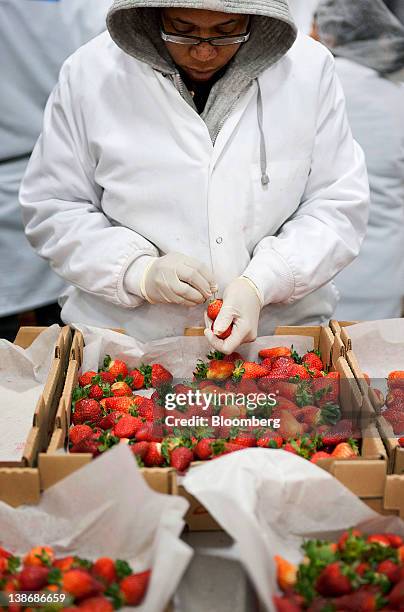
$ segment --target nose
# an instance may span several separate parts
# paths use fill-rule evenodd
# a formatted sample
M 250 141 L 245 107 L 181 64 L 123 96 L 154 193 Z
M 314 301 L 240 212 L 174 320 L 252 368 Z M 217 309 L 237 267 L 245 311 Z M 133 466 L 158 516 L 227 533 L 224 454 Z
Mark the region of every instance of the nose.
M 191 47 L 190 52 L 192 58 L 197 60 L 201 62 L 207 62 L 215 58 L 216 58 L 218 52 L 216 48 L 208 43 L 204 42 L 197 45 Z

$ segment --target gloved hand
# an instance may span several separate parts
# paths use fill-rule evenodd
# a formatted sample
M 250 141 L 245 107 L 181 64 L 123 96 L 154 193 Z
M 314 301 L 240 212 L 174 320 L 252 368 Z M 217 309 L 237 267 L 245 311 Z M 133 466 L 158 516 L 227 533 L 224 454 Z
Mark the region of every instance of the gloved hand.
M 206 328 L 204 333 L 210 344 L 214 349 L 224 353 L 229 354 L 236 350 L 242 343 L 255 341 L 257 334 L 259 318 L 263 303 L 258 291 L 253 282 L 245 277 L 239 277 L 230 283 L 226 289 L 223 296 L 223 304 L 219 314 L 216 319 L 214 325 L 214 331 L 217 335 L 223 332 L 233 323 L 233 327 L 231 335 L 225 340 L 219 339 L 211 330 L 212 321 L 205 315 Z
M 205 265 L 195 259 L 176 252 L 173 252 L 158 258 L 153 258 L 149 265 L 145 269 L 141 283 L 141 293 L 150 304 L 161 303 L 166 303 L 190 306 L 204 303 L 210 297 L 217 286 L 213 275 Z

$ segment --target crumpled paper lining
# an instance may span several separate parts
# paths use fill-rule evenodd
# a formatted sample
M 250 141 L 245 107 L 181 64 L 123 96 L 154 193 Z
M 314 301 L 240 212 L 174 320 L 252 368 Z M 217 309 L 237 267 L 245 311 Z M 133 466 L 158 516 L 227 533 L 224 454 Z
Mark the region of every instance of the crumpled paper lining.
M 38 545 L 53 546 L 57 557 L 75 555 L 94 560 L 98 557 L 105 556 L 128 561 L 135 572 L 152 569 L 151 580 L 146 597 L 142 605 L 136 608 L 139 612 L 158 612 L 164 610 L 173 595 L 192 556 L 192 549 L 179 539 L 184 523 L 183 518 L 189 503 L 180 497 L 160 494 L 153 491 L 146 485 L 132 454 L 125 445 L 120 445 L 45 491 L 38 506 L 27 506 L 14 509 L 0 501 L 0 545 L 19 555 L 26 553 L 31 547 Z
M 21 462 L 26 439 L 32 426 L 36 405 L 44 387 L 54 356 L 54 349 L 61 330 L 58 325 L 53 325 L 41 333 L 27 350 L 4 340 L 0 340 L 0 394 L 1 398 L 0 419 L 0 429 L 2 433 L 0 440 L 0 462 Z
M 302 558 L 300 546 L 305 538 L 328 538 L 335 541 L 343 530 L 365 523 L 369 531 L 393 531 L 404 536 L 404 522 L 395 517 L 381 517 L 367 506 L 343 485 L 327 472 L 306 460 L 285 451 L 254 448 L 234 453 L 192 468 L 181 483 L 209 512 L 237 543 L 241 560 L 266 608 L 274 612 L 272 597 L 277 591 L 274 555 L 280 555 L 297 564 Z

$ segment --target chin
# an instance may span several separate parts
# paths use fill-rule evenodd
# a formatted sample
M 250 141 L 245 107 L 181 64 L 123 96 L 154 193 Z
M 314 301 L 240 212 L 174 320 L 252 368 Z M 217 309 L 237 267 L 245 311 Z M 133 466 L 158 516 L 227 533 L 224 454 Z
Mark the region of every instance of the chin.
M 194 81 L 202 82 L 210 80 L 216 73 L 218 69 L 216 71 L 216 69 L 209 72 L 205 73 L 193 71 L 186 71 L 189 77 Z

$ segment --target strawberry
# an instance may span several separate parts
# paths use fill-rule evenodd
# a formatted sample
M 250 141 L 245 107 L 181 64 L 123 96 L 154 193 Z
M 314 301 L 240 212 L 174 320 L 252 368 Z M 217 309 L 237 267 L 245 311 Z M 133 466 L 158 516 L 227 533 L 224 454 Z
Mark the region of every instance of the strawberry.
M 241 354 L 237 352 L 232 352 L 232 353 L 228 355 L 224 355 L 223 360 L 223 361 L 228 362 L 230 362 L 234 363 L 239 360 L 243 360 L 243 358 Z
M 233 380 L 237 382 L 242 379 L 257 379 L 268 375 L 267 369 L 261 365 L 255 362 L 242 361 L 238 361 L 234 364 L 235 368 L 233 374 Z
M 228 338 L 231 334 L 233 329 L 233 323 L 231 323 L 229 327 L 225 330 L 222 332 L 216 332 L 214 328 L 215 326 L 215 322 L 212 322 L 211 329 L 212 332 L 220 339 L 224 340 Z
M 113 612 L 114 608 L 112 604 L 106 597 L 102 596 L 93 597 L 87 598 L 79 604 L 78 609 L 85 612 Z M 67 608 L 63 610 L 66 612 Z
M 224 380 L 232 376 L 234 368 L 234 364 L 231 362 L 226 362 L 222 360 L 212 360 L 207 364 L 200 360 L 198 363 L 194 372 L 194 375 L 196 379 L 220 380 Z
M 126 604 L 132 606 L 138 606 L 143 600 L 148 587 L 151 571 L 146 571 L 141 573 L 131 575 L 124 578 L 119 585 Z
M 60 559 L 55 560 L 53 563 L 53 567 L 57 568 L 64 572 L 73 568 L 73 567 L 76 563 L 76 558 L 72 556 L 68 556 Z
M 96 560 L 93 566 L 92 571 L 95 577 L 102 580 L 107 584 L 111 584 L 112 582 L 116 582 L 117 576 L 115 568 L 115 563 L 111 558 L 103 557 Z
M 160 364 L 153 364 L 151 367 L 151 386 L 157 388 L 164 384 L 172 382 L 173 378 L 172 374 Z
M 266 368 L 267 368 L 268 371 L 271 371 L 272 369 L 272 359 L 270 358 L 265 358 L 261 363 L 261 365 Z
M 306 365 L 309 370 L 318 370 L 320 371 L 324 369 L 324 365 L 317 351 L 310 351 L 305 354 L 302 358 L 302 363 Z
M 102 413 L 100 405 L 96 400 L 85 398 L 76 402 L 72 419 L 75 426 L 76 425 L 86 423 L 98 424 L 102 417 Z
M 142 389 L 144 386 L 144 376 L 140 371 L 139 369 L 135 369 L 131 371 L 130 370 L 129 375 L 132 379 L 132 383 L 131 385 L 132 389 L 137 390 Z
M 377 571 L 378 573 L 386 575 L 390 582 L 394 584 L 400 581 L 400 568 L 397 564 L 390 560 L 385 560 L 378 564 Z
M 102 382 L 107 384 L 111 385 L 115 382 L 115 378 L 111 372 L 104 371 L 100 371 L 98 374 L 101 378 Z
M 387 381 L 389 389 L 397 388 L 404 389 L 404 371 L 393 371 L 389 373 Z
M 97 376 L 97 373 L 93 371 L 89 371 L 85 372 L 80 376 L 78 380 L 78 385 L 79 383 L 80 387 L 84 387 L 90 384 L 91 384 L 93 377 Z
M 320 407 L 327 403 L 338 403 L 339 395 L 339 372 L 331 372 L 322 378 L 317 378 L 312 380 L 312 388 L 315 399 L 315 403 Z
M 312 406 L 306 406 L 301 408 L 296 417 L 298 421 L 306 423 L 312 427 L 314 427 L 318 425 L 321 419 L 321 411 L 318 407 Z
M 122 417 L 128 415 L 125 412 L 113 411 L 104 416 L 99 423 L 99 427 L 104 430 L 106 430 L 113 429 L 115 425 L 119 420 Z
M 158 408 L 152 399 L 144 397 L 139 403 L 137 408 L 139 416 L 148 421 L 153 422 L 158 415 Z
M 142 419 L 138 417 L 134 417 L 130 415 L 126 415 L 121 417 L 115 425 L 113 431 L 114 435 L 120 438 L 133 438 L 139 430 L 143 425 Z
M 91 399 L 101 400 L 104 396 L 104 392 L 102 388 L 97 384 L 90 386 L 88 397 Z
M 297 394 L 299 390 L 299 385 L 295 383 L 288 382 L 282 381 L 274 381 L 273 383 L 272 392 L 289 400 L 295 403 Z
M 102 587 L 88 572 L 83 569 L 71 569 L 64 573 L 62 580 L 62 590 L 67 593 L 71 594 L 74 598 L 81 599 L 89 596 L 101 591 Z
M 151 442 L 150 443 L 146 453 L 144 457 L 144 462 L 147 467 L 156 467 L 162 465 L 164 462 L 164 458 L 161 451 L 161 443 Z
M 230 442 L 245 448 L 253 447 L 257 446 L 256 436 L 247 432 L 239 432 L 230 438 Z
M 365 587 L 362 587 L 354 593 L 339 597 L 333 600 L 334 610 L 346 612 L 373 612 L 380 609 L 379 603 L 376 594 Z
M 214 456 L 217 457 L 234 452 L 239 451 L 243 449 L 243 447 L 233 443 L 222 440 L 216 440 L 213 444 L 213 448 Z
M 24 558 L 23 562 L 25 566 L 43 566 L 48 567 L 53 564 L 54 558 L 54 552 L 52 547 L 44 546 L 38 546 L 31 549 Z
M 343 566 L 338 561 L 330 564 L 322 570 L 317 579 L 315 587 L 319 594 L 328 597 L 337 597 L 343 595 L 351 594 L 353 589 L 349 578 L 342 573 Z
M 378 544 L 383 547 L 388 547 L 390 546 L 390 542 L 388 537 L 384 534 L 373 534 L 367 537 L 367 543 L 374 543 Z
M 50 569 L 48 567 L 36 566 L 28 566 L 23 568 L 19 575 L 19 584 L 20 590 L 25 591 L 39 591 L 46 585 L 48 581 L 48 577 Z
M 390 593 L 388 597 L 389 605 L 394 607 L 389 609 L 402 611 L 404 606 L 403 607 L 404 601 L 404 578 L 398 583 L 396 584 Z
M 337 445 L 331 454 L 333 458 L 348 459 L 357 456 L 359 453 L 356 444 L 351 444 L 347 442 L 342 442 Z
M 292 438 L 301 435 L 303 432 L 303 428 L 301 424 L 286 410 L 284 410 L 282 416 L 279 431 L 280 435 L 284 438 Z
M 74 445 L 91 436 L 93 432 L 92 428 L 87 425 L 83 424 L 81 425 L 77 425 L 70 428 L 69 433 L 69 438 L 70 442 Z
M 274 558 L 276 564 L 277 572 L 277 581 L 280 588 L 284 591 L 288 590 L 294 587 L 296 583 L 297 579 L 297 567 L 293 564 L 279 556 L 277 554 Z
M 357 529 L 352 529 L 347 531 L 346 531 L 342 534 L 337 543 L 337 548 L 341 551 L 345 550 L 348 538 L 350 541 L 355 541 L 355 539 L 359 539 L 364 537 L 361 531 Z
M 291 377 L 298 377 L 302 380 L 311 379 L 310 375 L 308 371 L 304 365 L 295 363 L 295 364 L 290 366 L 288 370 L 288 376 Z
M 135 398 L 133 397 L 122 396 L 124 397 L 112 397 L 106 398 L 105 406 L 107 410 L 114 411 L 122 412 L 123 413 L 127 413 L 131 410 L 135 408 L 137 403 Z
M 319 460 L 329 458 L 332 456 L 328 453 L 323 451 L 319 451 L 315 453 L 314 453 L 311 458 L 310 460 L 311 462 L 316 464 Z
M 259 389 L 255 380 L 246 378 L 244 378 L 239 382 L 234 382 L 234 393 L 240 393 L 246 395 L 251 395 L 260 393 L 260 389 Z
M 104 361 L 104 368 L 113 375 L 115 380 L 119 375 L 124 379 L 128 374 L 128 369 L 126 363 L 121 360 L 111 360 L 111 356 L 107 355 Z
M 343 442 L 346 442 L 349 438 L 354 437 L 354 433 L 352 423 L 350 420 L 346 419 L 341 421 L 334 426 L 327 432 L 323 435 L 323 444 L 326 446 L 333 446 Z
M 13 556 L 11 553 L 3 548 L 0 547 L 0 558 L 4 558 L 7 559 Z
M 150 442 L 154 441 L 154 430 L 153 423 L 151 422 L 146 422 L 143 426 L 143 427 L 139 429 L 136 435 L 136 440 L 139 442 Z
M 143 441 L 141 442 L 137 442 L 134 444 L 129 446 L 129 447 L 133 454 L 143 460 L 148 450 L 149 446 L 149 442 Z
M 213 454 L 213 450 L 212 445 L 216 440 L 212 438 L 204 438 L 198 442 L 194 448 L 194 455 L 202 461 L 205 461 L 212 458 Z
M 280 597 L 281 596 L 273 596 L 273 601 L 277 612 L 301 612 L 303 608 L 292 600 L 284 596 Z
M 386 397 L 386 406 L 389 408 L 394 406 L 395 407 L 404 407 L 404 389 L 400 388 L 393 388 L 389 390 L 389 392 Z
M 263 359 L 269 358 L 273 359 L 277 357 L 285 356 L 286 357 L 290 357 L 292 353 L 290 348 L 285 347 L 274 347 L 276 348 L 263 349 L 259 351 L 259 357 Z
M 73 453 L 91 453 L 95 458 L 99 453 L 99 447 L 100 445 L 96 439 L 92 436 L 79 442 L 71 447 L 70 452 Z
M 111 391 L 114 397 L 132 397 L 132 391 L 130 387 L 126 382 L 122 381 L 119 381 L 114 383 L 111 387 Z
M 283 440 L 282 436 L 277 435 L 273 433 L 268 433 L 261 436 L 257 441 L 257 446 L 263 448 L 269 448 L 278 449 L 282 448 Z
M 184 472 L 188 468 L 190 464 L 193 460 L 193 453 L 191 449 L 185 446 L 181 446 L 174 449 L 171 454 L 170 461 L 170 465 L 179 472 Z
M 223 304 L 223 300 L 221 299 L 215 299 L 209 303 L 207 310 L 207 314 L 209 318 L 213 321 L 216 319 L 221 309 Z
M 391 547 L 395 548 L 399 548 L 404 545 L 404 542 L 402 537 L 395 534 L 389 533 L 385 533 L 384 535 L 388 538 Z

